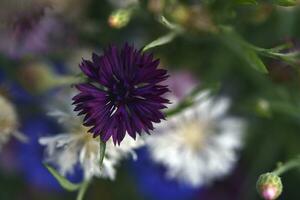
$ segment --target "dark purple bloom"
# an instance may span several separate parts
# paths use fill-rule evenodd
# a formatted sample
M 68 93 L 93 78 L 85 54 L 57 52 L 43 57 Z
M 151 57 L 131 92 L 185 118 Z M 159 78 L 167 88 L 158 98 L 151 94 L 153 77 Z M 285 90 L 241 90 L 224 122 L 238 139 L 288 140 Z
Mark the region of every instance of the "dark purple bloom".
M 159 61 L 154 59 L 152 54 L 144 53 L 140 50 L 137 50 L 127 44 L 120 50 L 113 46 L 107 49 L 101 57 L 93 53 L 92 61 L 83 60 L 80 67 L 84 74 L 88 76 L 89 82 L 76 85 L 76 88 L 81 92 L 73 98 L 75 106 L 75 111 L 80 111 L 78 115 L 85 115 L 84 120 L 84 125 L 92 128 L 89 131 L 94 134 L 94 137 L 100 135 L 102 140 L 106 141 L 112 136 L 114 143 L 120 144 L 127 132 L 132 138 L 136 138 L 136 133 L 140 134 L 144 131 L 149 134 L 149 131 L 154 129 L 153 122 L 157 123 L 165 118 L 161 110 L 167 107 L 164 105 L 170 102 L 161 96 L 168 91 L 168 87 L 158 84 L 168 78 L 167 71 L 163 69 L 158 69 Z

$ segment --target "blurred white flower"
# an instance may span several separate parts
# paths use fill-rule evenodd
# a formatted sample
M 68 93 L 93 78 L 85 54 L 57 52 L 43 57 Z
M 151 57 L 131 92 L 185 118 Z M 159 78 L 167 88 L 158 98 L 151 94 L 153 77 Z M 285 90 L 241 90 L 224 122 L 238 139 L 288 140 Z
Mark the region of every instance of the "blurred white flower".
M 150 154 L 154 161 L 166 166 L 167 177 L 171 179 L 176 179 L 192 186 L 198 186 L 211 183 L 213 180 L 221 178 L 226 175 L 229 174 L 237 160 L 237 150 L 242 147 L 243 134 L 245 125 L 243 120 L 227 116 L 226 113 L 230 103 L 227 98 L 214 99 L 210 96 L 208 91 L 201 93 L 196 99 L 194 105 L 184 110 L 180 113 L 167 119 L 167 121 L 162 122 L 156 130 L 156 134 L 151 137 L 147 138 L 146 143 L 149 147 Z
M 144 144 L 143 140 L 139 137 L 135 141 L 125 136 L 121 146 L 115 146 L 110 139 L 106 144 L 106 150 L 102 168 L 99 167 L 100 152 L 99 143 L 100 145 L 99 137 L 94 139 L 92 134 L 88 133 L 88 128 L 83 126 L 81 120 L 72 110 L 72 106 L 68 106 L 63 110 L 54 110 L 48 114 L 56 118 L 65 128 L 67 133 L 58 134 L 54 136 L 42 137 L 38 140 L 40 144 L 46 146 L 46 156 L 45 161 L 54 164 L 62 175 L 72 174 L 77 163 L 79 163 L 83 171 L 85 180 L 89 180 L 93 177 L 97 177 L 108 178 L 114 181 L 116 174 L 116 167 L 122 159 L 131 155 L 135 160 L 137 157 L 134 150 Z M 66 97 L 63 101 L 71 102 Z
M 17 114 L 15 110 L 15 108 L 11 102 L 7 100 L 4 96 L 0 95 L 0 106 L 1 110 L 0 115 L 0 148 L 7 142 L 11 136 L 14 136 L 22 141 L 26 141 L 28 139 L 18 131 L 18 121 Z

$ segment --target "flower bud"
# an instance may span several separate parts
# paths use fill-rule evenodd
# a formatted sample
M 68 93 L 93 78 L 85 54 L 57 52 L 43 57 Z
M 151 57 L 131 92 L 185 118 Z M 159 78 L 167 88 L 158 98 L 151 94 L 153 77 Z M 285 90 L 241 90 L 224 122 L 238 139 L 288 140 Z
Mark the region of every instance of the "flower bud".
M 265 99 L 258 99 L 255 106 L 256 113 L 260 115 L 260 116 L 267 117 L 271 117 L 272 114 L 269 101 Z
M 108 21 L 109 25 L 113 28 L 119 29 L 125 27 L 129 22 L 131 18 L 131 13 L 132 13 L 131 9 L 119 9 L 115 11 L 114 11 L 109 17 Z
M 78 77 L 74 76 L 65 76 L 57 74 L 51 67 L 44 63 L 37 62 L 33 62 L 28 64 L 20 69 L 20 81 L 25 88 L 30 92 L 39 94 L 52 89 L 56 87 L 60 87 L 61 86 L 75 83 L 78 79 Z
M 266 200 L 274 200 L 278 198 L 282 192 L 282 188 L 283 188 L 281 180 L 281 178 L 277 175 L 273 173 L 265 173 L 260 176 L 257 182 L 257 190 L 261 197 Z

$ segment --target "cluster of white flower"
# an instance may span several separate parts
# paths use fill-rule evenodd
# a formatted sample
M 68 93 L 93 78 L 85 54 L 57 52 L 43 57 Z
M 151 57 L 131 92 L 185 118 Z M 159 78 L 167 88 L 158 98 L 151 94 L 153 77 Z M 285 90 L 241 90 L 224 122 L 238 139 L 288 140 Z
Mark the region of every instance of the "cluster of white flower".
M 62 95 L 59 103 L 63 102 L 60 110 L 52 110 L 49 114 L 57 119 L 64 126 L 66 133 L 40 138 L 40 144 L 46 146 L 46 161 L 54 164 L 62 175 L 66 175 L 72 173 L 76 164 L 79 163 L 83 171 L 85 180 L 89 180 L 93 177 L 98 177 L 114 179 L 116 175 L 116 167 L 124 157 L 131 155 L 136 160 L 136 155 L 134 150 L 144 145 L 148 147 L 152 160 L 165 166 L 167 170 L 167 177 L 196 187 L 204 184 L 208 184 L 215 180 L 223 177 L 229 174 L 233 168 L 237 160 L 238 150 L 242 147 L 245 127 L 245 123 L 242 119 L 226 115 L 228 109 L 230 105 L 230 100 L 226 98 L 213 98 L 207 90 L 199 94 L 195 99 L 194 105 L 171 117 L 157 125 L 153 135 L 144 139 L 139 138 L 135 141 L 127 136 L 120 146 L 115 146 L 111 140 L 107 142 L 105 155 L 103 163 L 103 169 L 99 167 L 100 152 L 99 147 L 100 142 L 99 137 L 95 138 L 89 133 L 87 128 L 82 125 L 81 120 L 67 103 L 69 99 Z

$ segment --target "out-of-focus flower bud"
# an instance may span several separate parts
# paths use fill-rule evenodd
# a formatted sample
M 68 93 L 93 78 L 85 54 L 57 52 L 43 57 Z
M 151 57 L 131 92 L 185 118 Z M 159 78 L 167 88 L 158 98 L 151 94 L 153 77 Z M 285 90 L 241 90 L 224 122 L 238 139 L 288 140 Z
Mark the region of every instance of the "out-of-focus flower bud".
M 53 85 L 53 81 L 55 81 L 55 74 L 48 68 L 50 67 L 45 64 L 41 63 L 32 63 L 26 66 L 25 66 L 20 69 L 20 80 L 22 84 L 28 91 L 33 92 L 38 92 L 38 93 L 46 90 L 52 86 Z
M 172 17 L 179 23 L 187 23 L 189 19 L 189 9 L 185 6 L 181 5 L 177 5 L 179 6 L 176 6 L 173 13 L 172 12 Z
M 255 109 L 258 114 L 265 117 L 270 117 L 272 114 L 270 108 L 270 104 L 267 100 L 263 99 L 258 99 L 256 103 Z
M 36 93 L 42 93 L 53 88 L 68 84 L 72 84 L 75 83 L 78 77 L 74 76 L 63 76 L 55 73 L 51 68 L 51 67 L 44 63 L 40 63 L 38 62 L 36 63 L 32 63 L 28 65 L 21 68 L 20 71 L 20 77 L 19 77 L 22 84 L 29 92 Z
M 129 22 L 131 18 L 132 11 L 133 10 L 129 8 L 127 9 L 119 9 L 111 13 L 111 14 L 108 19 L 108 21 L 109 25 L 113 28 L 119 29 L 125 27 Z
M 281 178 L 277 175 L 273 173 L 265 173 L 260 176 L 257 182 L 257 190 L 261 197 L 266 200 L 274 200 L 278 198 L 282 192 L 283 187 L 282 185 Z
M 275 7 L 267 3 L 260 3 L 262 4 L 258 4 L 255 8 L 255 10 L 250 17 L 247 19 L 251 21 L 251 22 L 257 24 L 264 23 L 272 14 L 275 9 L 276 11 Z
M 191 30 L 203 32 L 214 32 L 218 31 L 212 19 L 208 10 L 201 6 L 186 6 L 178 4 L 171 9 L 173 10 L 169 10 L 170 15 L 177 24 L 179 24 L 184 27 Z
M 158 14 L 160 14 L 163 10 L 165 6 L 165 0 L 149 0 L 148 3 L 148 9 L 152 12 Z

